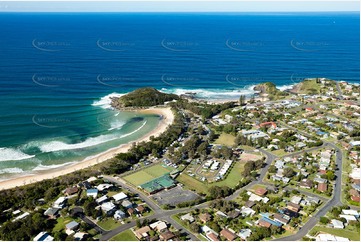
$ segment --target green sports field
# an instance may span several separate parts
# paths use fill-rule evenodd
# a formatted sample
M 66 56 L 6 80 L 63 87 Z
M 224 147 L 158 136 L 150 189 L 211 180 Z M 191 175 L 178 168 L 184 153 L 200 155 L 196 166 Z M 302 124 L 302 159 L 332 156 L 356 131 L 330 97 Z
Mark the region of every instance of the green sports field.
M 171 173 L 174 169 L 173 167 L 169 167 L 165 165 L 162 163 L 163 164 L 159 164 L 151 166 L 124 177 L 122 178 L 125 180 L 131 183 L 136 186 L 138 186 L 156 178 L 157 178 L 167 173 Z

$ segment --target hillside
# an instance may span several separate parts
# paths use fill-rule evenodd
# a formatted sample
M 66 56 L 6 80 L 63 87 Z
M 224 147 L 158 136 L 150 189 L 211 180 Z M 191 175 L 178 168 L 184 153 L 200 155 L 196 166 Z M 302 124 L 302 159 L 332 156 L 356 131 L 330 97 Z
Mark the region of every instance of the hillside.
M 262 83 L 255 86 L 254 89 L 255 91 L 259 91 L 261 95 L 267 94 L 270 99 L 275 99 L 284 96 L 285 96 L 289 95 L 285 92 L 279 90 L 274 83 L 270 82 L 264 82 L 266 83 Z
M 160 105 L 164 104 L 164 102 L 171 101 L 175 99 L 179 99 L 178 95 L 172 94 L 168 94 L 160 92 L 154 88 L 148 87 L 144 87 L 146 88 L 140 88 L 118 98 L 112 98 L 112 107 L 116 108 L 135 107 L 146 107 Z
M 306 79 L 299 83 L 295 85 L 291 91 L 291 92 L 299 94 L 308 94 L 312 95 L 316 94 L 320 94 L 323 86 L 321 83 L 320 78 L 308 78 L 310 79 Z M 329 83 L 330 85 L 328 86 L 334 85 L 334 82 L 330 80 L 325 80 L 331 82 Z

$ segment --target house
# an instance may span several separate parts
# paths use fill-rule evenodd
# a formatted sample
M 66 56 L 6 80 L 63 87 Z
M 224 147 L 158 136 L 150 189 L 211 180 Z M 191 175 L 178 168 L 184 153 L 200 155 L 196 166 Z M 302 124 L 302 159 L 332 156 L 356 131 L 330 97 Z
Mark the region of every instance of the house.
M 198 216 L 201 222 L 204 223 L 205 223 L 211 220 L 212 218 L 212 216 L 208 213 L 205 213 L 201 214 Z
M 327 191 L 327 189 L 328 187 L 326 183 L 319 183 L 317 189 L 318 191 L 323 192 Z
M 207 234 L 206 232 L 206 237 L 211 241 L 219 241 L 219 239 L 218 235 L 213 232 L 208 232 Z
M 314 180 L 314 182 L 321 183 L 327 183 L 327 179 L 324 179 L 319 177 L 315 177 Z
M 129 197 L 123 192 L 121 192 L 112 196 L 116 203 L 117 202 L 121 201 L 127 198 Z
M 230 229 L 224 228 L 220 233 L 220 235 L 227 239 L 228 241 L 232 241 L 236 239 L 237 237 L 237 235 L 229 230 Z
M 194 218 L 191 214 L 190 216 L 190 213 L 188 213 L 186 214 L 182 216 L 181 215 L 181 220 L 186 221 L 184 220 L 188 220 L 190 223 L 194 222 L 195 219 Z
M 257 188 L 255 191 L 255 195 L 256 194 L 260 196 L 265 196 L 263 195 L 267 194 L 267 190 L 265 188 L 259 187 L 261 188 Z
M 160 239 L 160 240 L 164 241 L 168 241 L 173 239 L 174 237 L 175 239 L 175 234 L 168 230 L 167 230 L 163 232 L 162 232 L 159 237 Z
M 144 213 L 145 211 L 145 207 L 142 205 L 140 205 L 136 207 L 136 211 L 140 214 Z
M 148 226 L 144 226 L 146 227 L 143 227 L 135 231 L 134 232 L 135 236 L 140 240 L 147 240 L 147 239 L 149 236 L 148 232 L 152 231 L 150 230 L 152 229 Z
M 311 189 L 313 185 L 313 182 L 311 180 L 307 179 L 303 179 L 300 183 L 301 184 L 299 184 L 301 188 Z
M 35 241 L 52 241 L 55 239 L 51 236 L 46 232 L 41 232 L 32 240 Z
M 302 202 L 302 197 L 298 196 L 293 196 L 290 201 L 293 203 L 298 204 L 300 204 L 301 200 Z
M 298 212 L 300 209 L 300 205 L 290 202 L 287 204 L 287 209 L 292 210 L 290 211 Z
M 107 195 L 105 195 L 101 197 L 97 199 L 96 198 L 96 203 L 98 203 L 100 205 L 108 200 L 108 199 Z
M 275 167 L 278 169 L 283 169 L 283 168 L 285 164 L 282 160 L 277 160 L 275 163 Z
M 74 234 L 73 237 L 75 241 L 80 241 L 84 239 L 88 234 L 83 232 L 78 232 Z
M 306 202 L 312 204 L 312 203 L 315 204 L 319 204 L 320 201 L 321 200 L 316 197 L 313 197 L 307 196 L 305 199 Z
M 288 224 L 291 218 L 287 215 L 282 214 L 278 213 L 276 214 L 274 214 L 274 220 L 281 223 L 285 225 Z
M 120 220 L 126 218 L 126 214 L 121 210 L 117 210 L 116 212 L 115 210 L 114 217 L 116 220 Z
M 166 223 L 162 221 L 159 221 L 155 222 L 149 225 L 153 230 L 157 230 L 159 232 L 163 230 L 167 229 L 167 227 L 168 227 Z
M 215 214 L 220 217 L 227 218 L 228 218 L 228 215 L 220 211 L 217 211 Z
M 135 212 L 134 208 L 129 208 L 128 207 L 127 212 L 131 217 Z
M 319 233 L 316 237 L 316 241 L 322 242 L 329 241 L 333 241 L 344 242 L 351 241 L 347 238 L 342 237 L 331 235 L 332 234 L 323 233 Z
M 287 208 L 282 211 L 284 215 L 286 215 L 292 218 L 294 218 L 298 217 L 299 213 L 298 215 L 298 212 L 295 212 Z
M 270 228 L 272 224 L 267 221 L 266 221 L 262 219 L 260 221 L 259 219 L 258 225 L 262 227 Z
M 360 216 L 359 212 L 357 210 L 349 209 L 342 209 L 342 214 L 356 216 L 354 217 L 359 218 Z
M 237 218 L 240 214 L 240 210 L 238 209 L 234 209 L 236 210 L 233 210 L 229 212 L 227 213 L 229 214 L 227 214 L 229 218 L 233 219 Z
M 65 190 L 65 194 L 68 196 L 70 196 L 77 193 L 79 191 L 78 187 L 70 187 L 72 188 L 68 188 Z
M 125 208 L 132 208 L 133 206 L 133 205 L 129 200 L 125 200 L 120 204 Z
M 247 201 L 244 206 L 250 208 L 252 208 L 255 204 L 255 202 L 253 201 Z
M 115 212 L 116 206 L 111 202 L 106 202 L 101 204 L 101 209 L 106 213 L 109 215 L 113 214 Z
M 58 211 L 61 209 L 58 208 L 51 207 L 47 209 L 44 213 L 44 215 L 48 216 L 48 218 L 52 219 L 56 219 L 58 215 Z
M 73 221 L 65 225 L 67 231 L 68 230 L 73 230 L 73 231 L 77 229 L 79 227 L 79 223 L 75 222 L 77 221 Z
M 239 233 L 238 232 L 238 236 L 243 240 L 246 240 L 252 233 L 253 232 L 249 229 L 241 229 Z
M 98 194 L 98 189 L 87 189 L 87 196 L 92 196 L 95 200 Z
M 342 214 L 338 217 L 343 218 L 345 218 L 347 222 L 347 224 L 348 224 L 353 221 L 357 221 L 356 217 L 352 215 L 346 215 Z
M 247 207 L 243 206 L 241 210 L 241 212 L 242 216 L 246 216 L 244 217 L 250 216 L 252 217 L 256 212 L 252 209 Z
M 333 227 L 333 228 L 338 229 L 343 229 L 344 227 L 344 226 L 343 222 L 335 219 L 333 219 L 332 218 L 331 223 Z
M 67 199 L 66 197 L 60 197 L 54 202 L 53 207 L 61 209 L 65 207 Z
M 99 184 L 97 187 L 98 191 L 103 191 L 108 189 L 114 185 L 112 184 Z

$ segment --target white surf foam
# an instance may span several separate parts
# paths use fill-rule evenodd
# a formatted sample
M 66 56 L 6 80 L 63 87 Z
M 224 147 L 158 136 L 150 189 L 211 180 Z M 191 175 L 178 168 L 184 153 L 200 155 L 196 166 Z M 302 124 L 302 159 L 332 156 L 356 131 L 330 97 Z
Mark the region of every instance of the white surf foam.
M 115 120 L 117 121 L 112 121 L 110 124 L 111 127 L 107 130 L 111 131 L 109 130 L 119 129 L 123 127 L 125 123 L 126 122 L 119 120 Z
M 292 89 L 294 85 L 297 84 L 297 83 L 290 85 L 289 85 L 276 86 L 279 90 L 284 91 L 290 89 Z
M 64 142 L 58 141 L 52 141 L 45 144 L 40 145 L 39 149 L 43 152 L 52 152 L 66 150 L 72 150 L 90 147 L 111 141 L 121 138 L 123 138 L 133 134 L 137 132 L 144 127 L 147 121 L 145 121 L 139 128 L 129 133 L 119 136 L 115 134 L 102 135 L 95 137 L 89 138 L 84 141 L 80 143 L 72 144 L 68 144 Z
M 237 88 L 229 90 L 225 89 L 185 89 L 181 88 L 169 89 L 161 89 L 161 91 L 167 93 L 171 93 L 179 95 L 184 94 L 188 92 L 195 93 L 197 98 L 212 99 L 219 99 L 226 98 L 224 99 L 233 98 L 239 98 L 240 95 L 250 95 L 254 94 L 254 85 L 250 85 L 243 88 Z
M 120 97 L 126 94 L 115 93 L 111 93 L 103 97 L 98 100 L 93 102 L 92 106 L 98 106 L 104 109 L 111 109 L 111 98 L 114 97 Z
M 24 171 L 22 169 L 18 168 L 3 168 L 5 169 L 0 169 L 0 174 L 5 174 L 9 173 L 10 174 L 14 174 L 23 173 Z
M 47 165 L 43 165 L 41 164 L 34 168 L 33 171 L 41 171 L 46 170 L 53 169 L 69 165 L 76 163 L 77 162 L 68 162 L 66 163 L 61 164 Z
M 7 148 L 0 148 L 0 161 L 18 160 L 22 160 L 32 158 L 36 156 L 34 155 L 29 155 L 24 153 L 20 150 L 19 149 Z

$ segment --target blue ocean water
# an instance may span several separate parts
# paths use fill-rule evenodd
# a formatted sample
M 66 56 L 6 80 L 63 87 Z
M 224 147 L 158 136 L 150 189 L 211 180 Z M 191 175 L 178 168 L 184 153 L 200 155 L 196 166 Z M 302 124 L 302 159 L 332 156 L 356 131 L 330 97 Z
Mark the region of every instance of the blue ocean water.
M 195 14 L 166 13 L 161 14 L 71 13 L 0 13 L 0 114 L 0 174 L 6 175 L 56 167 L 64 163 L 75 161 L 137 138 L 154 128 L 159 120 L 158 116 L 119 112 L 109 110 L 109 96 L 125 93 L 143 86 L 151 86 L 163 91 L 180 94 L 189 91 L 196 92 L 198 97 L 224 99 L 237 97 L 241 94 L 250 94 L 254 84 L 270 80 L 283 89 L 308 77 L 324 77 L 358 83 L 360 75 L 360 34 L 359 13 L 309 13 Z

